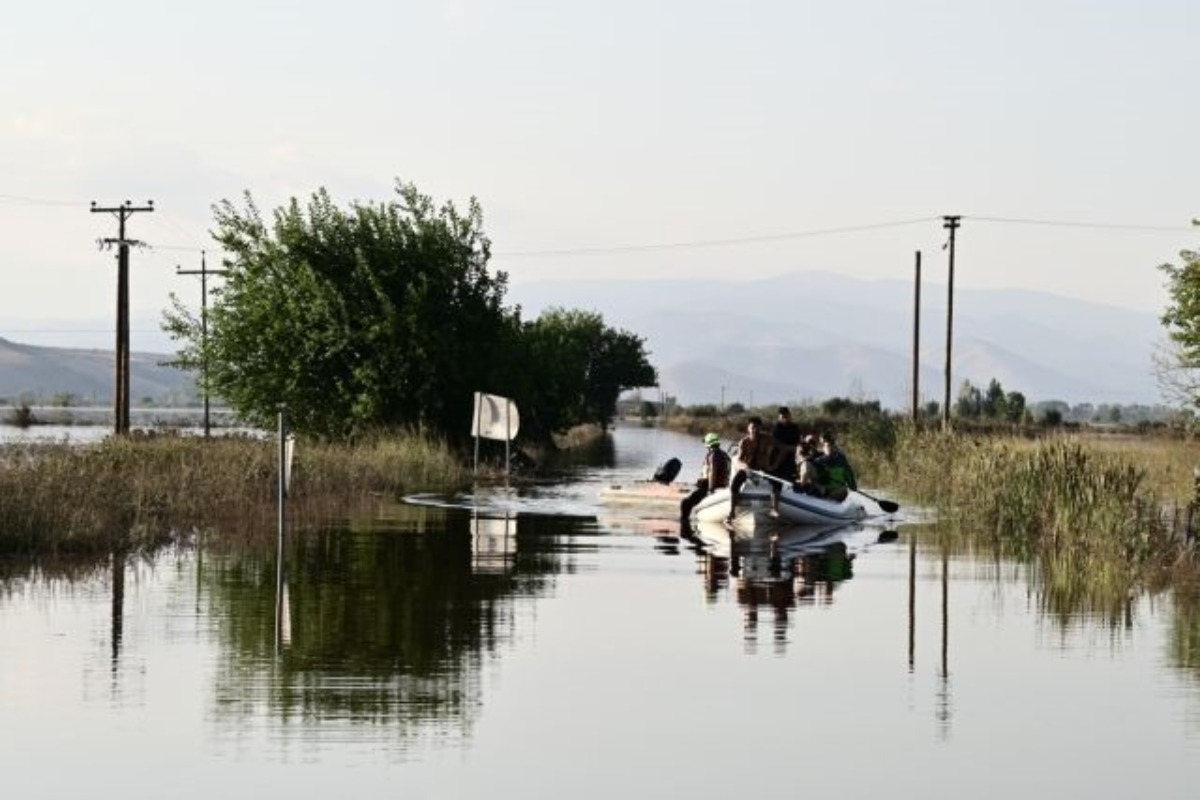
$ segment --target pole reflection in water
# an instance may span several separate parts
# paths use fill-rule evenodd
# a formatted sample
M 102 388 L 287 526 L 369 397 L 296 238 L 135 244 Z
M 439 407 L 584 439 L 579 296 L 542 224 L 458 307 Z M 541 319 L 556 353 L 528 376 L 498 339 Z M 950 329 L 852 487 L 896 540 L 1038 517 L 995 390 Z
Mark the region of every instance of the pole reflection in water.
M 949 622 L 948 617 L 949 601 L 949 552 L 943 547 L 941 565 L 941 601 L 942 621 L 941 656 L 937 712 L 940 733 L 944 739 L 949 739 L 952 719 L 952 697 L 948 666 L 948 644 Z
M 908 585 L 908 667 L 910 675 L 915 671 L 916 618 L 916 537 L 912 536 L 909 540 Z
M 949 551 L 943 545 L 940 561 L 940 595 L 941 615 L 940 638 L 940 660 L 938 666 L 934 714 L 940 740 L 948 741 L 950 737 L 953 707 L 949 667 Z M 915 676 L 916 668 L 915 652 L 916 648 L 916 583 L 917 560 L 916 536 L 910 539 L 908 566 L 908 673 Z
M 126 557 L 123 552 L 114 551 L 111 555 L 111 630 L 110 638 L 111 644 L 111 671 L 114 688 L 118 680 L 120 656 L 123 636 Z

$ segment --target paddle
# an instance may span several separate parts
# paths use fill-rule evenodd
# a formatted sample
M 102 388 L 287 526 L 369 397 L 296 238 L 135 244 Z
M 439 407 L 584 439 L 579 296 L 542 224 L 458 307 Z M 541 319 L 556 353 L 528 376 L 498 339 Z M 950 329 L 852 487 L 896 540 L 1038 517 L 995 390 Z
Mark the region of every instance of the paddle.
M 889 500 L 878 498 L 862 490 L 852 490 L 857 493 L 871 500 L 879 506 L 881 510 L 887 513 L 894 513 L 898 511 L 900 507 L 898 503 Z M 792 482 L 758 470 L 747 470 L 748 473 L 780 484 L 786 486 L 793 486 Z
M 894 513 L 899 510 L 900 505 L 893 501 L 878 498 L 862 490 L 854 490 L 855 492 L 868 498 L 874 502 L 886 513 Z
M 766 479 L 780 484 L 786 486 L 793 486 L 792 482 L 759 470 L 747 469 L 747 473 L 756 477 Z

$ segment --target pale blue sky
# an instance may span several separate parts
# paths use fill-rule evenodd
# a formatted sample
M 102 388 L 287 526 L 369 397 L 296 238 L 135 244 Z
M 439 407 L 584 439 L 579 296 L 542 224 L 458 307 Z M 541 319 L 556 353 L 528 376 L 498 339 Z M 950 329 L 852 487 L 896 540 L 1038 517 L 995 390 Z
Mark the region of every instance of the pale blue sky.
M 860 2 L 508 2 L 481 0 L 348 0 L 338 3 L 209 0 L 201 4 L 65 1 L 23 5 L 7 14 L 0 36 L 0 222 L 6 245 L 6 288 L 0 295 L 0 336 L 19 339 L 31 320 L 112 316 L 115 288 L 111 255 L 97 251 L 96 238 L 115 235 L 115 220 L 88 212 L 88 202 L 155 201 L 157 212 L 133 216 L 128 233 L 157 247 L 133 254 L 132 303 L 147 314 L 164 307 L 169 290 L 199 301 L 195 281 L 174 275 L 175 264 L 198 268 L 213 202 L 251 190 L 263 209 L 325 185 L 339 200 L 388 198 L 395 177 L 414 181 L 424 192 L 462 204 L 473 194 L 482 202 L 499 269 L 522 281 L 606 275 L 748 278 L 811 269 L 907 280 L 917 248 L 924 252 L 927 281 L 945 281 L 943 214 L 963 214 L 956 285 L 1022 287 L 1156 311 L 1167 298 L 1156 265 L 1199 243 L 1200 161 L 1197 152 L 1200 4 L 1183 0 Z M 909 221 L 926 222 L 748 244 L 559 256 L 524 253 L 748 238 Z M 1134 230 L 986 221 L 982 217 L 1142 226 L 1169 230 Z

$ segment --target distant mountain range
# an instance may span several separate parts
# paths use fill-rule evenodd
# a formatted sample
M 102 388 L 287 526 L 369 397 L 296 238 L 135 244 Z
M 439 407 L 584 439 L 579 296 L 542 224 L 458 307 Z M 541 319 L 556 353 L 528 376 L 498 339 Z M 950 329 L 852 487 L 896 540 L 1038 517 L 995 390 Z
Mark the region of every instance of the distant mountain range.
M 526 319 L 551 306 L 596 310 L 608 324 L 642 335 L 659 371 L 661 390 L 685 404 L 802 402 L 838 396 L 878 400 L 888 408 L 907 408 L 911 401 L 914 289 L 910 282 L 861 280 L 824 272 L 802 272 L 764 280 L 660 280 L 548 281 L 510 286 L 509 301 L 521 305 Z M 956 290 L 954 301 L 951 401 L 965 379 L 984 390 L 992 378 L 998 379 L 1006 391 L 1021 391 L 1028 400 L 1154 405 L 1162 401 L 1152 373 L 1152 352 L 1164 333 L 1156 314 L 1031 291 L 1011 290 Z M 943 400 L 946 334 L 946 285 L 922 285 L 919 392 L 922 402 Z
M 115 359 L 112 350 L 47 347 L 21 344 L 0 338 L 0 399 L 7 403 L 15 403 L 29 396 L 45 401 L 56 395 L 72 395 L 76 402 L 109 404 L 115 395 Z M 130 356 L 130 398 L 133 405 L 149 400 L 158 405 L 184 405 L 198 397 L 193 373 L 164 365 L 172 356 L 163 354 L 132 352 Z
M 506 302 L 520 305 L 527 320 L 551 306 L 595 310 L 611 325 L 642 335 L 660 376 L 661 391 L 685 404 L 735 402 L 745 405 L 814 401 L 839 396 L 879 401 L 888 408 L 907 409 L 911 396 L 914 289 L 910 282 L 861 280 L 824 272 L 802 272 L 766 280 L 569 280 L 511 284 Z M 984 390 L 993 377 L 1008 391 L 1021 391 L 1029 402 L 1060 400 L 1070 403 L 1155 404 L 1162 402 L 1152 372 L 1152 352 L 1165 334 L 1155 314 L 1026 290 L 957 290 L 954 304 L 952 400 L 965 379 Z M 24 392 L 44 397 L 67 392 L 85 401 L 111 402 L 115 371 L 112 350 L 23 345 L 0 338 L 0 398 L 16 399 Z M 927 282 L 922 288 L 919 393 L 923 401 L 941 401 L 944 390 L 946 287 Z M 196 397 L 194 375 L 162 365 L 171 355 L 141 352 L 132 355 L 131 396 L 135 404 L 147 397 L 161 403 Z

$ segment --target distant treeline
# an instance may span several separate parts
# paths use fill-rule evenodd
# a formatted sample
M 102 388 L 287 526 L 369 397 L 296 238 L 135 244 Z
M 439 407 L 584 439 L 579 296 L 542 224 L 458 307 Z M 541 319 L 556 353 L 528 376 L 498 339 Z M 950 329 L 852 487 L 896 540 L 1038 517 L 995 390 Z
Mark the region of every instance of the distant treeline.
M 966 423 L 1043 426 L 1076 425 L 1174 426 L 1193 428 L 1197 421 L 1196 414 L 1191 408 L 1180 408 L 1161 404 L 1075 403 L 1054 399 L 1031 402 L 1020 391 L 1006 391 L 998 380 L 992 379 L 984 390 L 965 380 L 951 410 L 951 418 Z M 645 399 L 639 391 L 620 401 L 620 415 L 648 418 L 678 414 L 701 418 L 724 417 L 755 414 L 769 418 L 774 415 L 776 403 L 749 408 L 738 402 L 723 405 L 708 403 L 682 406 L 674 396 L 663 394 L 655 400 Z M 785 401 L 792 411 L 813 418 L 853 419 L 880 415 L 911 416 L 910 410 L 884 409 L 878 400 L 856 400 L 840 396 L 823 400 Z M 927 421 L 941 420 L 941 403 L 929 400 L 919 408 L 919 419 Z

